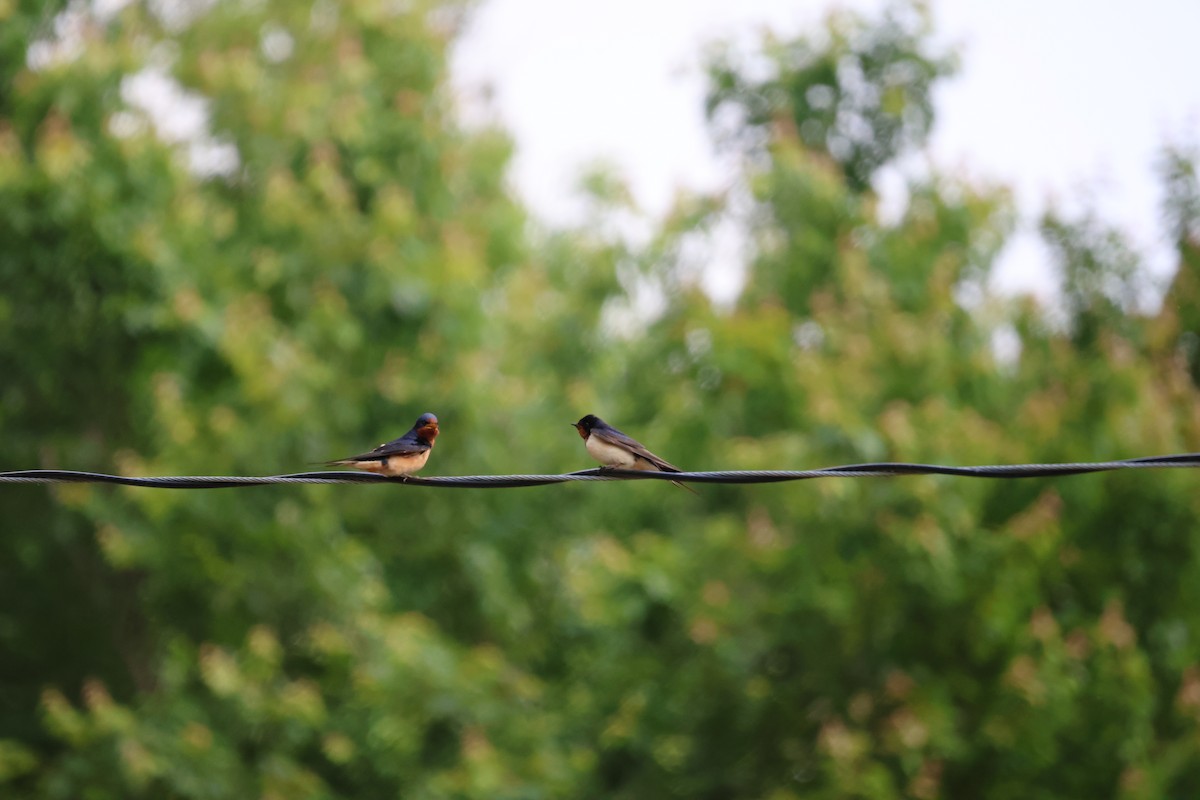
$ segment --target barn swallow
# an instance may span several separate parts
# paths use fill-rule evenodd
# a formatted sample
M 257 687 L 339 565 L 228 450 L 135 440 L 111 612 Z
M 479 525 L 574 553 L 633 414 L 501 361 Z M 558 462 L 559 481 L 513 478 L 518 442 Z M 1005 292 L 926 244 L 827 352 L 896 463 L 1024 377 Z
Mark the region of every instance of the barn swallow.
M 396 477 L 413 475 L 425 465 L 439 433 L 437 416 L 426 412 L 417 419 L 412 429 L 399 438 L 383 444 L 366 453 L 334 461 L 326 462 L 326 466 L 347 466 L 379 474 Z
M 584 440 L 587 452 L 604 467 L 674 473 L 683 471 L 646 449 L 642 444 L 596 417 L 588 414 L 572 425 Z M 693 489 L 677 481 L 671 481 L 676 485 L 696 493 Z

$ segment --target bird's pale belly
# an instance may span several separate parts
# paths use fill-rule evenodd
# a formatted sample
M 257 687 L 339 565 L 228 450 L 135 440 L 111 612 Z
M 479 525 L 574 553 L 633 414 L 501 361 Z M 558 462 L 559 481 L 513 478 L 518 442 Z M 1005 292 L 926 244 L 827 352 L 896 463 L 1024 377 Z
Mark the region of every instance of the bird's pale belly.
M 431 450 L 426 450 L 419 454 L 410 456 L 393 455 L 381 461 L 361 462 L 355 466 L 368 471 L 390 476 L 410 476 L 417 472 L 426 464 Z
M 623 448 L 604 442 L 598 436 L 592 435 L 587 438 L 585 445 L 587 452 L 597 461 L 605 466 L 627 469 L 638 469 L 638 460 L 634 454 Z

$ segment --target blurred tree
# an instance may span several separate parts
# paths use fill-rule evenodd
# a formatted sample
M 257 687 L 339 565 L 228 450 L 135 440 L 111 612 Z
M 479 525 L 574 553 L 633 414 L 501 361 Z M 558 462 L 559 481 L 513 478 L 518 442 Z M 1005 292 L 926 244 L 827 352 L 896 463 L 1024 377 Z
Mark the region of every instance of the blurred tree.
M 993 297 L 987 280 L 1015 217 L 1007 191 L 938 174 L 912 182 L 902 214 L 881 221 L 870 179 L 923 140 L 932 122 L 931 89 L 951 61 L 933 53 L 922 13 L 901 7 L 876 22 L 838 16 L 820 36 L 765 46 L 774 71 L 765 82 L 727 59 L 713 67 L 715 127 L 742 155 L 748 203 L 685 197 L 642 247 L 619 238 L 622 222 L 639 213 L 615 175 L 591 175 L 592 217 L 579 230 L 538 231 L 505 190 L 510 144 L 501 131 L 460 129 L 445 82 L 445 53 L 462 10 L 450 4 L 268 3 L 132 4 L 108 19 L 73 7 L 70 27 L 13 6 L 19 28 L 42 31 L 35 58 L 3 50 L 12 84 L 0 117 L 0 450 L 6 463 L 164 474 L 280 473 L 393 436 L 426 409 L 439 414 L 444 432 L 427 473 L 530 472 L 577 468 L 589 462 L 567 424 L 590 410 L 607 417 L 687 468 L 763 468 L 878 459 L 973 463 L 1101 458 L 1197 449 L 1200 404 L 1186 357 L 1197 306 L 1187 284 L 1195 164 L 1184 152 L 1168 160 L 1169 212 L 1184 265 L 1155 319 L 1127 300 L 1141 273 L 1136 253 L 1092 216 L 1047 219 L 1073 325 L 1060 332 L 1030 300 Z M 701 499 L 649 482 L 458 494 L 393 487 L 295 487 L 219 492 L 6 488 L 0 574 L 0 784 L 7 795 L 39 797 L 958 797 L 1193 796 L 1200 783 L 1200 545 L 1195 477 L 1181 472 L 1015 482 L 924 479 L 702 488 Z M 755 248 L 744 292 L 728 310 L 706 298 L 693 265 L 711 230 L 741 224 Z M 204 109 L 204 124 L 183 138 L 162 133 L 155 95 Z M 659 315 L 639 313 L 647 290 L 663 303 Z
M 457 13 L 451 6 L 401 9 L 361 4 L 216 4 L 206 10 L 133 3 L 109 19 L 76 7 L 44 25 L 24 20 L 44 37 L 5 66 L 14 77 L 3 123 L 0 342 L 5 463 L 163 473 L 283 471 L 394 435 L 423 410 L 436 410 L 448 428 L 434 464 L 503 461 L 520 427 L 484 437 L 495 401 L 515 393 L 519 402 L 545 387 L 505 379 L 494 336 L 530 308 L 510 270 L 525 258 L 523 215 L 502 186 L 510 144 L 498 131 L 458 131 L 444 84 L 445 50 Z M 3 681 L 0 777 L 19 793 L 52 796 L 299 796 L 464 793 L 491 796 L 527 782 L 550 791 L 568 772 L 552 735 L 554 712 L 534 736 L 508 704 L 538 706 L 539 681 L 491 643 L 492 594 L 521 596 L 501 549 L 450 532 L 475 530 L 496 510 L 445 502 L 449 498 L 365 492 L 341 502 L 322 490 L 281 495 L 119 494 L 76 487 L 60 491 L 16 490 L 4 540 Z M 204 125 L 180 138 L 158 133 L 171 103 L 201 108 Z M 590 280 L 577 262 L 572 274 L 544 280 Z M 533 408 L 511 420 L 528 428 L 537 417 Z
M 1194 480 L 1184 475 L 1116 475 L 1078 481 L 962 484 L 936 479 L 748 492 L 716 488 L 708 517 L 671 537 L 639 537 L 622 548 L 620 581 L 641 591 L 656 624 L 626 633 L 635 660 L 612 683 L 642 676 L 611 718 L 623 733 L 609 741 L 600 777 L 606 796 L 993 796 L 1189 796 L 1197 789 L 1196 643 L 1184 632 L 1200 622 L 1193 585 L 1200 565 Z M 1078 221 L 1048 216 L 1043 230 L 1061 269 L 1071 326 L 1064 336 L 1029 301 L 1000 299 L 987 292 L 989 274 L 1014 218 L 1007 192 L 938 175 L 911 183 L 907 207 L 894 224 L 879 220 L 867 170 L 853 171 L 817 132 L 830 116 L 808 104 L 830 80 L 809 68 L 825 51 L 808 39 L 769 46 L 768 52 L 817 53 L 757 84 L 720 61 L 712 101 L 751 110 L 732 118 L 752 203 L 738 221 L 753 234 L 755 257 L 734 311 L 724 314 L 688 282 L 667 286 L 667 311 L 633 346 L 630 373 L 668 366 L 658 381 L 631 390 L 629 408 L 662 407 L 676 422 L 679 462 L 739 467 L 891 459 L 959 463 L 1050 461 L 1196 449 L 1200 430 L 1195 389 L 1174 354 L 1185 337 L 1144 333 L 1158 323 L 1137 313 L 1147 279 L 1139 257 L 1090 211 Z M 1174 176 L 1187 175 L 1187 160 L 1173 164 Z M 905 145 L 919 147 L 927 123 Z M 667 259 L 664 275 L 686 274 Z M 919 36 L 910 51 L 927 52 Z
M 1161 319 L 1167 324 L 1160 326 L 1168 343 L 1178 341 L 1181 353 L 1188 363 L 1193 382 L 1200 384 L 1200 181 L 1197 177 L 1197 165 L 1200 161 L 1200 152 L 1195 148 L 1169 148 L 1164 155 L 1161 168 L 1166 189 L 1165 214 L 1167 224 L 1178 253 L 1179 265 L 1164 301 Z
M 935 51 L 930 43 L 931 21 L 927 8 L 917 4 L 892 4 L 877 22 L 843 12 L 830 15 L 822 36 L 783 41 L 769 40 L 763 51 L 745 62 L 763 62 L 752 67 L 727 53 L 714 60 L 710 68 L 711 86 L 707 103 L 708 116 L 726 124 L 719 134 L 733 145 L 757 150 L 778 138 L 780 127 L 787 129 L 809 149 L 826 155 L 838 166 L 852 192 L 867 190 L 878 169 L 923 143 L 935 119 L 931 90 L 937 81 L 956 71 L 954 54 Z M 749 78 L 764 71 L 765 78 Z
M 1063 300 L 1076 346 L 1085 349 L 1097 346 L 1100 334 L 1107 328 L 1120 325 L 1125 336 L 1136 336 L 1137 322 L 1129 313 L 1137 310 L 1140 292 L 1148 282 L 1140 263 L 1140 258 L 1127 243 L 1119 231 L 1105 225 L 1092 213 L 1077 221 L 1068 220 L 1055 211 L 1042 218 L 1041 232 L 1063 269 Z
M 858 202 L 881 168 L 922 145 L 933 123 L 932 86 L 955 70 L 955 56 L 934 51 L 929 42 L 931 25 L 927 12 L 918 5 L 894 5 L 877 24 L 845 13 L 831 16 L 823 36 L 768 42 L 764 54 L 749 58 L 723 53 L 713 62 L 707 108 L 721 142 L 742 152 L 748 164 L 760 218 L 758 228 L 761 251 L 775 253 L 781 267 L 758 270 L 745 299 L 780 298 L 790 310 L 807 313 L 809 301 L 833 282 L 841 249 L 852 237 L 869 235 L 871 210 Z M 910 269 L 912 282 L 895 282 L 915 298 L 925 293 L 926 265 L 901 258 L 890 266 Z M 745 76 L 765 72 L 767 77 L 753 80 Z
M 147 431 L 135 423 L 150 407 L 137 390 L 138 354 L 147 347 L 177 348 L 180 340 L 155 320 L 163 297 L 152 263 L 132 256 L 122 238 L 130 221 L 165 199 L 146 175 L 170 168 L 164 151 L 129 154 L 115 139 L 101 135 L 107 120 L 101 98 L 116 94 L 128 64 L 119 53 L 84 48 L 73 58 L 66 54 L 72 44 L 55 37 L 55 30 L 82 21 L 78 12 L 61 12 L 61 3 L 11 5 L 0 37 L 4 88 L 0 124 L 0 312 L 0 420 L 5 464 L 103 466 L 114 449 L 149 445 Z M 97 675 L 126 694 L 150 676 L 136 662 L 146 643 L 135 597 L 140 576 L 109 569 L 96 544 L 93 519 L 48 492 L 17 490 L 5 498 L 6 535 L 0 538 L 0 696 L 0 738 L 13 735 L 27 742 L 47 741 L 34 713 L 43 684 L 77 683 L 81 675 Z M 27 61 L 44 61 L 38 72 L 28 66 Z

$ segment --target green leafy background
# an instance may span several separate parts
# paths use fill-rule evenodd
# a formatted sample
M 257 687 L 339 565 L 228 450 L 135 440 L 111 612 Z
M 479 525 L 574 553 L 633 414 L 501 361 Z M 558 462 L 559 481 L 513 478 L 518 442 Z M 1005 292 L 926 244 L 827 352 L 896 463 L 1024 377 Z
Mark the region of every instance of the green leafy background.
M 616 174 L 589 175 L 590 218 L 577 229 L 548 229 L 529 217 L 506 180 L 513 144 L 503 130 L 462 126 L 447 81 L 447 51 L 469 7 L 431 2 L 132 4 L 104 19 L 73 5 L 11 0 L 0 16 L 0 468 L 60 467 L 145 475 L 283 473 L 399 435 L 424 410 L 438 413 L 444 432 L 426 474 L 560 472 L 590 464 L 568 422 L 597 412 L 689 469 L 803 468 L 875 459 L 964 464 L 1106 459 L 1200 449 L 1200 193 L 1193 150 L 1165 149 L 1159 166 L 1178 271 L 1148 311 L 1143 256 L 1094 213 L 1047 213 L 1040 228 L 1064 280 L 1061 308 L 992 293 L 988 279 L 1018 217 L 1009 190 L 941 171 L 913 183 L 899 217 L 881 219 L 871 178 L 924 143 L 935 116 L 930 91 L 956 68 L 918 7 L 898 6 L 873 19 L 839 15 L 802 38 L 712 56 L 708 108 L 714 136 L 740 169 L 735 186 L 716 196 L 682 196 L 645 243 L 617 235 L 636 209 Z M 1007 482 L 928 477 L 702 489 L 698 498 L 656 481 L 464 492 L 377 486 L 295 486 L 187 493 L 91 486 L 3 487 L 0 498 L 0 796 L 50 798 L 933 798 L 1196 797 L 1200 788 L 1200 502 L 1195 473 L 1172 471 Z M 208 110 L 207 151 L 159 134 L 129 87 L 146 73 L 168 77 Z M 717 305 L 698 287 L 713 230 L 735 224 L 753 247 L 745 288 L 731 305 Z M 661 314 L 631 314 L 645 295 L 661 299 Z

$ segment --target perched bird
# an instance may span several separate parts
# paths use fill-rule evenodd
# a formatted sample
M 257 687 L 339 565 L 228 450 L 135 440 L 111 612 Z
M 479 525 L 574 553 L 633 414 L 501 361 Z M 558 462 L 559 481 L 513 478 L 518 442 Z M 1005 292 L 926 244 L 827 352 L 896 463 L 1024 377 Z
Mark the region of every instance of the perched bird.
M 604 467 L 674 473 L 683 471 L 647 450 L 643 445 L 595 416 L 588 414 L 572 425 L 584 440 L 587 452 Z M 676 481 L 671 481 L 676 485 L 695 493 L 690 487 Z
M 369 452 L 339 460 L 326 462 L 326 466 L 346 466 L 393 477 L 413 475 L 425 465 L 439 433 L 437 417 L 431 413 L 425 413 L 418 418 L 412 429 L 399 438 L 381 445 Z

